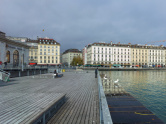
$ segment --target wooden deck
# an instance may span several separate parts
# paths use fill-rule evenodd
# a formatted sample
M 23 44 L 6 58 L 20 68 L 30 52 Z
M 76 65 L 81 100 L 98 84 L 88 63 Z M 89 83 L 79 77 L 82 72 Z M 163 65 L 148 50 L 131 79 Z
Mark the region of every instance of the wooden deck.
M 66 72 L 62 78 L 57 78 L 53 79 L 52 75 L 50 74 L 39 75 L 26 77 L 14 78 L 6 85 L 0 85 L 0 123 L 2 122 L 3 124 L 8 123 L 21 123 L 23 121 L 27 124 L 26 120 L 30 118 L 33 120 L 33 115 L 39 114 L 41 109 L 46 107 L 54 102 L 65 94 L 66 94 L 66 102 L 50 120 L 47 124 L 89 124 L 94 123 L 98 124 L 99 122 L 98 88 L 97 81 L 94 77 L 94 73 L 85 73 L 87 72 L 80 73 L 70 72 Z M 26 106 L 27 104 L 31 104 L 30 106 Z

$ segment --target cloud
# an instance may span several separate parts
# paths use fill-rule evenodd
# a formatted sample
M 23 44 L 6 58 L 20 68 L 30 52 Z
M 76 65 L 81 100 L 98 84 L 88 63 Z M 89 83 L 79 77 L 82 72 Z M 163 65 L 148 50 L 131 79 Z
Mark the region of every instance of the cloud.
M 61 50 L 62 52 L 70 48 L 75 48 L 82 49 L 86 45 L 90 43 L 101 41 L 109 42 L 111 41 L 116 42 L 127 43 L 129 42 L 133 44 L 137 43 L 142 44 L 146 42 L 153 41 L 165 40 L 166 38 L 165 34 L 166 30 L 166 16 L 165 18 L 166 13 L 164 10 L 166 1 L 162 0 L 157 1 L 155 0 L 138 1 L 138 0 L 133 1 L 129 0 L 120 0 L 116 1 L 112 0 L 103 0 L 105 1 L 97 0 L 69 0 L 28 0 L 24 1 L 20 0 L 3 0 L 0 5 L 0 30 L 4 31 L 9 36 L 27 37 L 35 39 L 37 36 L 42 37 L 46 36 L 54 39 L 58 41 L 61 45 Z M 43 32 L 43 28 L 45 31 Z

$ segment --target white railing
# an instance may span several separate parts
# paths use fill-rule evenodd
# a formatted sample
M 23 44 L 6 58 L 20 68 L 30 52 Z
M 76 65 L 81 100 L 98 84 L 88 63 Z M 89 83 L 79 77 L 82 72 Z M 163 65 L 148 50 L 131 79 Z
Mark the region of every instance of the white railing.
M 9 79 L 10 75 L 11 74 L 7 72 L 0 69 L 0 80 L 5 81 L 3 82 L 7 82 Z

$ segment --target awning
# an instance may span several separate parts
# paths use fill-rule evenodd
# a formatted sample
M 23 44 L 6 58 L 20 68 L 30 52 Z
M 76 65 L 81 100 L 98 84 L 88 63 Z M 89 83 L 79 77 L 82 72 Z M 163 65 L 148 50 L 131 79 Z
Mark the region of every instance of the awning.
M 29 65 L 37 65 L 37 63 L 29 63 Z
M 112 65 L 117 67 L 118 66 L 122 66 L 119 64 L 114 64 Z

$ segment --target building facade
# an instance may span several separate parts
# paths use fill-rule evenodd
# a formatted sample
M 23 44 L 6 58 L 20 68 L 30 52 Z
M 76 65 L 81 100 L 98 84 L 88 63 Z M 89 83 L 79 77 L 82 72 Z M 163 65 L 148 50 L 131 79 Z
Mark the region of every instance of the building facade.
M 131 50 L 130 45 L 124 44 L 119 44 L 121 43 L 116 44 L 108 43 L 94 43 L 90 45 L 88 45 L 87 50 L 87 64 L 93 64 L 100 65 L 98 64 L 105 65 L 114 65 L 112 64 L 116 65 L 119 64 L 127 66 L 127 65 L 131 65 L 131 54 L 130 56 Z
M 57 65 L 61 64 L 60 61 L 60 43 L 59 43 L 53 39 L 47 38 L 39 38 L 36 40 L 29 40 L 25 43 L 29 46 L 30 46 L 29 51 L 29 61 L 31 65 L 35 64 L 40 65 Z
M 38 53 L 37 51 L 38 55 L 37 57 L 38 63 L 38 65 L 59 65 L 60 63 L 60 44 L 56 41 L 54 39 L 44 38 L 38 38 Z
M 129 44 L 119 44 L 121 43 L 113 44 L 112 42 L 110 43 L 94 43 L 87 46 L 87 64 L 96 65 L 111 65 L 115 66 L 118 65 L 126 67 L 127 66 L 140 66 L 138 67 L 147 66 L 160 66 L 165 66 L 166 62 L 166 47 L 162 46 L 146 45 L 141 45 L 137 44 L 133 45 Z
M 29 46 L 26 46 L 28 45 L 22 43 L 16 42 L 12 40 L 7 39 L 4 34 L 6 34 L 2 32 L 3 34 L 4 35 L 0 35 L 0 61 L 4 62 L 2 63 L 7 62 L 8 67 L 15 67 L 25 65 L 29 63 L 28 56 L 29 58 Z
M 69 49 L 65 51 L 62 55 L 62 64 L 67 66 L 71 66 L 70 65 L 74 57 L 80 56 L 82 59 L 82 52 L 77 49 Z

